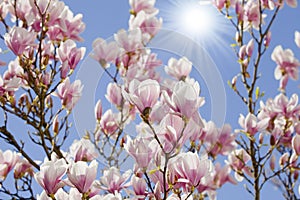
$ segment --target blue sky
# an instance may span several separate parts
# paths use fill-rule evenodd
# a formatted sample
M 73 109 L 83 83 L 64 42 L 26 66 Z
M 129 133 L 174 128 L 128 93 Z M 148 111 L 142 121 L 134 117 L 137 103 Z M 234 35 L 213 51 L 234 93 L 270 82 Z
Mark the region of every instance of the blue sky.
M 234 75 L 240 71 L 233 52 L 229 45 L 233 43 L 234 31 L 228 26 L 223 26 L 226 20 L 218 16 L 222 26 L 216 30 L 216 34 L 221 38 L 211 37 L 203 41 L 196 37 L 192 37 L 176 26 L 176 16 L 180 14 L 177 5 L 180 5 L 179 0 L 175 1 L 167 0 L 157 0 L 157 6 L 160 10 L 159 16 L 163 17 L 164 21 L 164 28 L 172 30 L 182 34 L 186 40 L 190 39 L 194 42 L 202 43 L 204 57 L 208 59 L 207 63 L 212 61 L 221 77 L 204 77 L 208 74 L 203 68 L 199 69 L 194 66 L 193 73 L 201 85 L 202 93 L 205 97 L 207 102 L 201 111 L 202 116 L 208 120 L 217 113 L 216 109 L 225 108 L 227 112 L 219 114 L 225 117 L 225 122 L 231 124 L 233 128 L 238 128 L 237 120 L 240 113 L 246 114 L 246 110 L 240 99 L 231 90 L 227 85 L 227 80 L 231 80 Z M 82 35 L 84 42 L 78 45 L 87 47 L 87 55 L 92 51 L 92 41 L 98 37 L 109 38 L 121 28 L 127 29 L 129 16 L 129 5 L 127 0 L 105 0 L 107 1 L 91 0 L 86 1 L 78 0 L 65 0 L 65 2 L 71 9 L 75 13 L 83 13 L 83 20 L 86 24 L 86 29 Z M 274 97 L 277 93 L 278 82 L 275 81 L 273 73 L 276 65 L 271 59 L 270 56 L 274 47 L 280 44 L 285 48 L 291 48 L 300 60 L 300 49 L 296 48 L 294 41 L 294 34 L 295 30 L 300 30 L 300 8 L 293 9 L 286 6 L 279 14 L 278 19 L 274 24 L 272 31 L 272 39 L 271 44 L 261 64 L 261 71 L 263 78 L 258 83 L 261 89 L 266 92 L 266 97 Z M 88 102 L 82 100 L 80 105 L 88 105 L 88 109 L 79 117 L 80 123 L 75 123 L 79 135 L 86 129 L 90 130 L 93 129 L 94 123 L 93 112 L 92 108 L 97 98 L 103 97 L 106 87 L 98 85 L 95 91 L 92 91 L 91 95 L 96 94 L 96 97 Z M 251 199 L 251 197 L 243 188 L 242 184 L 235 186 L 227 184 L 225 187 L 218 191 L 218 199 Z M 78 70 L 90 67 L 88 72 L 81 73 L 82 77 L 93 79 L 101 70 L 87 57 L 82 63 Z M 262 199 L 282 199 L 279 192 L 276 192 L 272 185 L 267 185 L 263 191 Z M 215 86 L 209 85 L 211 81 L 217 81 L 221 80 L 225 90 L 225 96 L 221 96 L 219 102 L 215 100 L 215 89 L 220 89 Z M 290 81 L 288 85 L 288 95 L 294 92 L 299 93 L 299 81 Z M 169 52 L 157 50 L 161 59 L 166 63 L 170 56 L 180 56 Z M 171 45 L 177 41 L 172 40 L 165 40 L 166 45 Z M 197 56 L 192 53 L 188 51 L 189 56 Z M 75 119 L 78 112 L 79 113 L 80 109 L 75 112 Z M 95 79 L 92 84 L 96 84 L 98 80 Z M 87 86 L 84 91 L 90 92 Z M 212 113 L 213 108 L 216 110 Z

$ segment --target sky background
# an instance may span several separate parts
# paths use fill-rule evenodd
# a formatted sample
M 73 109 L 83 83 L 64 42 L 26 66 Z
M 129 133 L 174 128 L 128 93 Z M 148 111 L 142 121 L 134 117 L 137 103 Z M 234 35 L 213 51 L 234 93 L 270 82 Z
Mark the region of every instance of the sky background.
M 218 22 L 217 26 L 213 27 L 209 37 L 202 37 L 195 35 L 190 35 L 183 29 L 178 21 L 183 11 L 182 7 L 184 0 L 157 0 L 156 6 L 160 11 L 159 16 L 163 18 L 164 22 L 164 31 L 168 33 L 172 32 L 174 37 L 165 38 L 160 34 L 157 41 L 152 44 L 154 46 L 159 58 L 166 64 L 170 57 L 190 56 L 196 63 L 193 69 L 192 76 L 199 81 L 202 89 L 201 95 L 206 98 L 206 103 L 200 112 L 204 119 L 217 119 L 216 123 L 221 126 L 224 122 L 231 124 L 233 128 L 239 128 L 237 122 L 240 113 L 246 115 L 246 108 L 232 90 L 227 86 L 227 81 L 239 72 L 239 67 L 234 54 L 230 46 L 233 42 L 234 30 L 229 24 L 227 20 L 216 11 L 211 13 Z M 101 84 L 102 72 L 98 65 L 88 55 L 92 50 L 92 41 L 98 37 L 109 39 L 120 29 L 127 29 L 129 16 L 129 4 L 127 0 L 89 0 L 85 1 L 79 0 L 66 0 L 64 1 L 75 14 L 80 13 L 84 14 L 83 20 L 86 24 L 86 28 L 82 36 L 85 42 L 78 44 L 87 48 L 87 53 L 85 58 L 77 70 L 77 78 L 82 79 L 85 86 L 83 96 L 74 112 L 75 124 L 77 134 L 73 138 L 77 138 L 86 130 L 92 130 L 94 126 L 94 122 L 93 107 L 98 98 L 103 98 L 106 90 L 106 86 Z M 277 94 L 278 82 L 274 78 L 274 70 L 276 66 L 270 56 L 275 46 L 280 44 L 285 48 L 291 48 L 294 52 L 296 56 L 300 59 L 300 49 L 297 48 L 294 42 L 294 32 L 300 29 L 300 8 L 293 9 L 287 6 L 279 12 L 278 17 L 272 28 L 272 39 L 271 44 L 262 61 L 261 66 L 261 73 L 263 78 L 258 81 L 261 91 L 265 91 L 266 95 L 264 99 L 268 97 L 273 97 Z M 243 189 L 243 183 L 237 186 L 226 184 L 222 189 L 218 191 L 218 199 L 238 199 L 252 199 L 250 195 Z M 262 199 L 282 199 L 281 194 L 271 185 L 267 185 L 262 193 Z M 288 81 L 288 97 L 293 93 L 299 93 L 299 81 Z M 177 47 L 177 51 L 167 51 Z M 182 42 L 186 42 L 185 46 L 182 46 Z M 177 38 L 182 38 L 181 42 Z M 205 7 L 209 10 L 212 8 Z M 5 145 L 1 140 L 1 144 Z

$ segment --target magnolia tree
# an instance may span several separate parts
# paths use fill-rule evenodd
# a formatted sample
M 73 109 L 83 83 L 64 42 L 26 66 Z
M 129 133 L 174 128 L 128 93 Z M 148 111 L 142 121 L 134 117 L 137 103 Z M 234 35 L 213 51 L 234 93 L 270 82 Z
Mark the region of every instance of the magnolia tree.
M 192 64 L 183 54 L 181 59 L 170 58 L 164 69 L 168 76 L 162 76 L 157 69 L 164 65 L 147 45 L 157 34 L 162 26 L 162 19 L 157 17 L 158 10 L 155 6 L 155 0 L 129 0 L 131 6 L 128 30 L 120 30 L 114 36 L 114 41 L 106 41 L 100 38 L 95 39 L 91 56 L 105 72 L 106 76 L 110 81 L 107 87 L 106 99 L 112 104 L 112 108 L 106 110 L 100 99 L 95 106 L 95 130 L 87 132 L 83 138 L 74 141 L 69 149 L 65 144 L 70 139 L 72 110 L 80 98 L 83 88 L 81 81 L 73 79 L 73 72 L 85 55 L 85 48 L 76 46 L 82 39 L 80 35 L 85 27 L 80 14 L 74 15 L 70 9 L 64 2 L 57 0 L 0 0 L 1 39 L 5 45 L 3 52 L 9 52 L 14 56 L 12 61 L 1 60 L 0 64 L 5 71 L 0 77 L 0 103 L 1 111 L 0 138 L 13 148 L 0 151 L 0 191 L 5 198 L 20 199 L 168 199 L 216 199 L 218 190 L 226 183 L 237 184 L 241 181 L 245 186 L 245 192 L 249 192 L 256 200 L 260 199 L 262 190 L 266 183 L 276 184 L 286 199 L 298 199 L 297 184 L 299 174 L 300 136 L 300 110 L 297 93 L 288 97 L 286 87 L 289 79 L 297 80 L 299 63 L 291 50 L 277 46 L 273 51 L 271 58 L 274 62 L 275 79 L 279 80 L 279 95 L 264 102 L 260 100 L 264 94 L 257 85 L 257 79 L 263 77 L 260 73 L 261 60 L 268 48 L 271 41 L 272 24 L 285 4 L 292 7 L 297 7 L 297 0 L 239 0 L 213 0 L 213 5 L 230 21 L 236 30 L 235 43 L 233 47 L 241 71 L 228 83 L 247 108 L 249 112 L 241 114 L 237 123 L 240 127 L 235 131 L 227 124 L 218 128 L 213 121 L 207 121 L 200 116 L 199 108 L 204 104 L 204 98 L 200 96 L 200 85 L 191 75 Z M 295 42 L 300 48 L 300 32 L 295 32 Z M 127 131 L 126 127 L 133 123 L 137 124 L 134 130 Z M 17 123 L 24 127 L 24 131 L 14 130 Z M 34 158 L 34 151 L 39 151 L 39 159 Z M 126 164 L 131 170 L 120 170 Z

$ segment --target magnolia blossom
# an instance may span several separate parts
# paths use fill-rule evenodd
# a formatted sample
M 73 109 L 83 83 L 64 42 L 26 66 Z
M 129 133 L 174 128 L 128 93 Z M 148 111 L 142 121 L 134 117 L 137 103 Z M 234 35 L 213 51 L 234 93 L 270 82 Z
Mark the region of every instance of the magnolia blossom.
M 249 175 L 250 176 L 252 176 L 251 172 L 248 166 L 246 165 L 248 161 L 252 160 L 251 159 L 250 155 L 243 149 L 234 150 L 234 151 L 228 155 L 228 162 L 227 160 L 228 166 L 229 164 L 231 168 L 234 169 L 235 173 L 235 177 L 238 181 L 242 181 L 243 179 L 244 178 L 240 175 L 244 173 L 245 173 Z
M 110 109 L 106 111 L 101 118 L 100 123 L 101 130 L 104 134 L 109 135 L 113 135 L 119 127 L 116 117 L 117 115 L 113 113 L 111 109 Z
M 284 78 L 285 78 L 285 75 L 289 77 L 294 80 L 297 80 L 298 78 L 298 67 L 300 66 L 300 62 L 295 58 L 293 53 L 292 50 L 288 49 L 284 50 L 283 51 L 282 46 L 278 45 L 274 50 L 271 56 L 272 60 L 276 62 L 277 66 L 274 72 L 274 75 L 277 80 Z M 287 84 L 283 84 L 284 87 Z M 285 87 L 281 88 L 284 89 Z
M 295 39 L 294 39 L 297 46 L 300 48 L 300 32 L 296 31 L 295 32 Z
M 151 38 L 152 37 L 156 35 L 160 29 L 162 25 L 162 18 L 157 18 L 152 15 L 150 15 L 146 14 L 143 10 L 136 15 L 131 15 L 131 17 L 129 21 L 129 29 L 132 30 L 139 28 L 140 28 L 143 34 L 149 34 Z
M 80 80 L 77 80 L 71 84 L 69 78 L 65 79 L 57 88 L 58 92 L 54 94 L 57 96 L 61 99 L 62 104 L 66 109 L 71 110 L 72 110 L 75 105 L 78 101 L 81 96 L 83 87 Z
M 133 190 L 135 194 L 137 199 L 145 199 L 145 198 L 147 195 L 146 191 L 147 185 L 145 179 L 137 177 L 138 176 L 132 176 L 131 180 L 131 184 L 133 188 Z
M 297 134 L 293 137 L 292 142 L 292 146 L 295 152 L 299 157 L 300 153 L 300 135 L 298 134 Z
M 128 184 L 125 183 L 129 178 L 131 174 L 131 171 L 129 170 L 125 172 L 121 175 L 119 169 L 118 169 L 115 167 L 111 167 L 110 169 L 104 170 L 103 175 L 100 179 L 100 187 L 105 190 L 106 190 L 110 193 L 115 194 L 113 193 L 118 192 L 122 189 L 128 187 Z
M 157 81 L 149 79 L 146 80 L 141 82 L 135 79 L 129 83 L 128 93 L 124 91 L 123 93 L 124 97 L 137 107 L 141 114 L 146 116 L 151 109 L 154 106 L 158 100 L 160 93 L 160 86 Z M 150 109 L 150 110 L 148 110 L 146 109 Z
M 124 148 L 127 152 L 130 155 L 134 158 L 136 163 L 138 167 L 144 169 L 142 170 L 146 170 L 153 156 L 154 152 L 150 147 L 150 141 L 144 138 L 140 137 L 136 138 L 133 140 L 128 136 L 127 137 L 125 145 L 124 143 Z
M 182 59 L 177 60 L 174 58 L 170 58 L 168 62 L 168 64 L 165 68 L 166 73 L 175 78 L 178 80 L 180 80 L 184 79 L 189 76 L 190 73 L 192 69 L 192 64 L 186 57 L 180 58 Z
M 81 140 L 74 140 L 74 141 L 70 148 L 70 153 L 72 157 L 73 157 L 75 162 L 80 161 L 91 161 L 96 158 L 98 154 L 97 153 L 93 143 L 90 140 L 82 138 Z
M 94 111 L 95 115 L 95 119 L 98 121 L 100 121 L 102 116 L 102 103 L 100 99 L 99 99 L 96 104 L 95 107 Z
M 84 47 L 78 48 L 76 47 L 76 43 L 72 40 L 66 40 L 65 42 L 61 43 L 60 47 L 58 49 L 58 56 L 63 65 L 67 65 L 70 70 L 74 70 L 79 62 L 84 56 L 85 52 L 86 49 Z
M 19 159 L 14 168 L 14 178 L 17 179 L 21 178 L 26 175 L 29 174 L 31 176 L 33 176 L 33 171 L 34 173 L 32 165 L 25 159 Z
M 77 188 L 80 193 L 84 193 L 88 192 L 92 185 L 95 179 L 97 174 L 97 170 L 98 164 L 95 159 L 90 163 L 89 167 L 86 162 L 80 161 L 71 164 L 69 168 L 69 170 L 67 174 L 68 178 L 72 185 L 73 185 Z
M 155 1 L 157 0 L 129 0 L 129 3 L 131 7 L 132 8 L 131 13 L 136 14 L 141 11 L 143 11 L 147 13 L 147 14 L 151 14 L 153 15 L 157 13 L 158 11 L 158 9 L 154 7 Z
M 63 177 L 66 173 L 68 167 L 64 159 L 61 159 L 57 160 L 45 161 L 40 167 L 40 171 L 35 174 L 34 176 L 36 180 L 39 184 L 45 191 L 48 195 L 52 195 L 56 193 L 58 189 L 64 186 L 65 184 L 62 180 Z
M 117 43 L 113 41 L 114 42 L 107 43 L 104 39 L 100 38 L 97 38 L 93 43 L 93 53 L 91 54 L 92 58 L 99 62 L 103 68 L 107 68 L 109 67 L 109 63 L 115 63 L 117 58 L 118 58 L 120 52 L 120 48 Z
M 235 149 L 237 145 L 235 141 L 236 137 L 236 135 L 232 133 L 231 126 L 227 124 L 226 124 L 221 128 L 217 128 L 213 122 L 209 121 L 210 122 L 207 122 L 202 130 L 202 134 L 201 134 L 199 139 L 203 140 L 204 144 L 206 144 L 207 151 L 209 155 L 215 158 L 216 158 L 216 156 L 220 154 L 223 155 L 227 155 Z
M 233 184 L 237 184 L 236 182 L 230 174 L 231 173 L 231 169 L 229 165 L 226 165 L 222 168 L 219 162 L 215 164 L 215 169 L 213 181 L 216 186 L 220 188 L 223 185 L 227 182 L 229 182 Z
M 188 118 L 188 119 L 194 116 L 197 112 L 199 107 L 203 105 L 204 101 L 204 99 L 200 97 L 199 98 L 200 90 L 199 82 L 189 83 L 182 81 L 178 81 L 173 88 L 173 92 L 170 98 L 166 91 L 163 91 L 163 94 L 167 104 L 168 104 L 173 111 Z
M 239 122 L 240 126 L 245 130 L 242 131 L 244 131 L 248 134 L 252 136 L 253 136 L 258 132 L 264 131 L 268 126 L 270 118 L 265 118 L 259 121 L 258 120 L 256 116 L 249 112 L 245 118 L 241 113 L 240 115 Z
M 121 107 L 123 99 L 121 87 L 118 84 L 114 83 L 109 83 L 107 87 L 107 94 L 105 96 L 107 100 L 118 107 Z
M 143 37 L 142 33 L 140 29 L 135 29 L 127 33 L 126 31 L 122 29 L 123 30 L 118 31 L 118 33 L 114 35 L 114 37 L 119 46 L 123 48 L 125 52 L 123 53 L 125 54 L 131 52 L 139 51 L 143 49 L 144 49 L 143 41 Z
M 10 29 L 9 33 L 6 33 L 4 36 L 5 42 L 8 47 L 12 50 L 15 55 L 21 55 L 27 50 L 31 47 L 35 46 L 36 33 L 32 32 L 30 32 L 27 30 L 23 28 L 14 26 L 14 27 Z
M 2 180 L 6 179 L 7 175 L 15 166 L 19 160 L 19 155 L 17 153 L 10 150 L 5 150 L 7 151 L 3 152 L 0 150 L 0 181 L 4 181 Z
M 212 165 L 211 161 L 206 158 L 205 156 L 201 158 L 195 153 L 189 152 L 185 153 L 181 153 L 177 156 L 174 158 L 170 159 L 169 165 L 168 167 L 171 179 L 171 183 L 175 181 L 177 181 L 173 184 L 179 183 L 178 184 L 183 186 L 184 188 L 185 186 L 186 191 L 190 191 L 192 187 L 198 186 L 200 183 L 204 181 L 205 177 L 209 174 L 210 170 L 212 170 Z

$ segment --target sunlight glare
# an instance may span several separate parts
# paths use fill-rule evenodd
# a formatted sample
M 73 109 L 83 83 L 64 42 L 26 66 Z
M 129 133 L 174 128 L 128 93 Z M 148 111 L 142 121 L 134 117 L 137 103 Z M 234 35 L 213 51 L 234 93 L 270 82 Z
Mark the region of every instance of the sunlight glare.
M 204 36 L 205 35 L 212 29 L 214 25 L 212 16 L 210 14 L 207 10 L 204 9 L 199 6 L 191 8 L 185 10 L 182 15 L 182 24 L 183 28 L 191 34 L 193 35 L 195 34 Z

